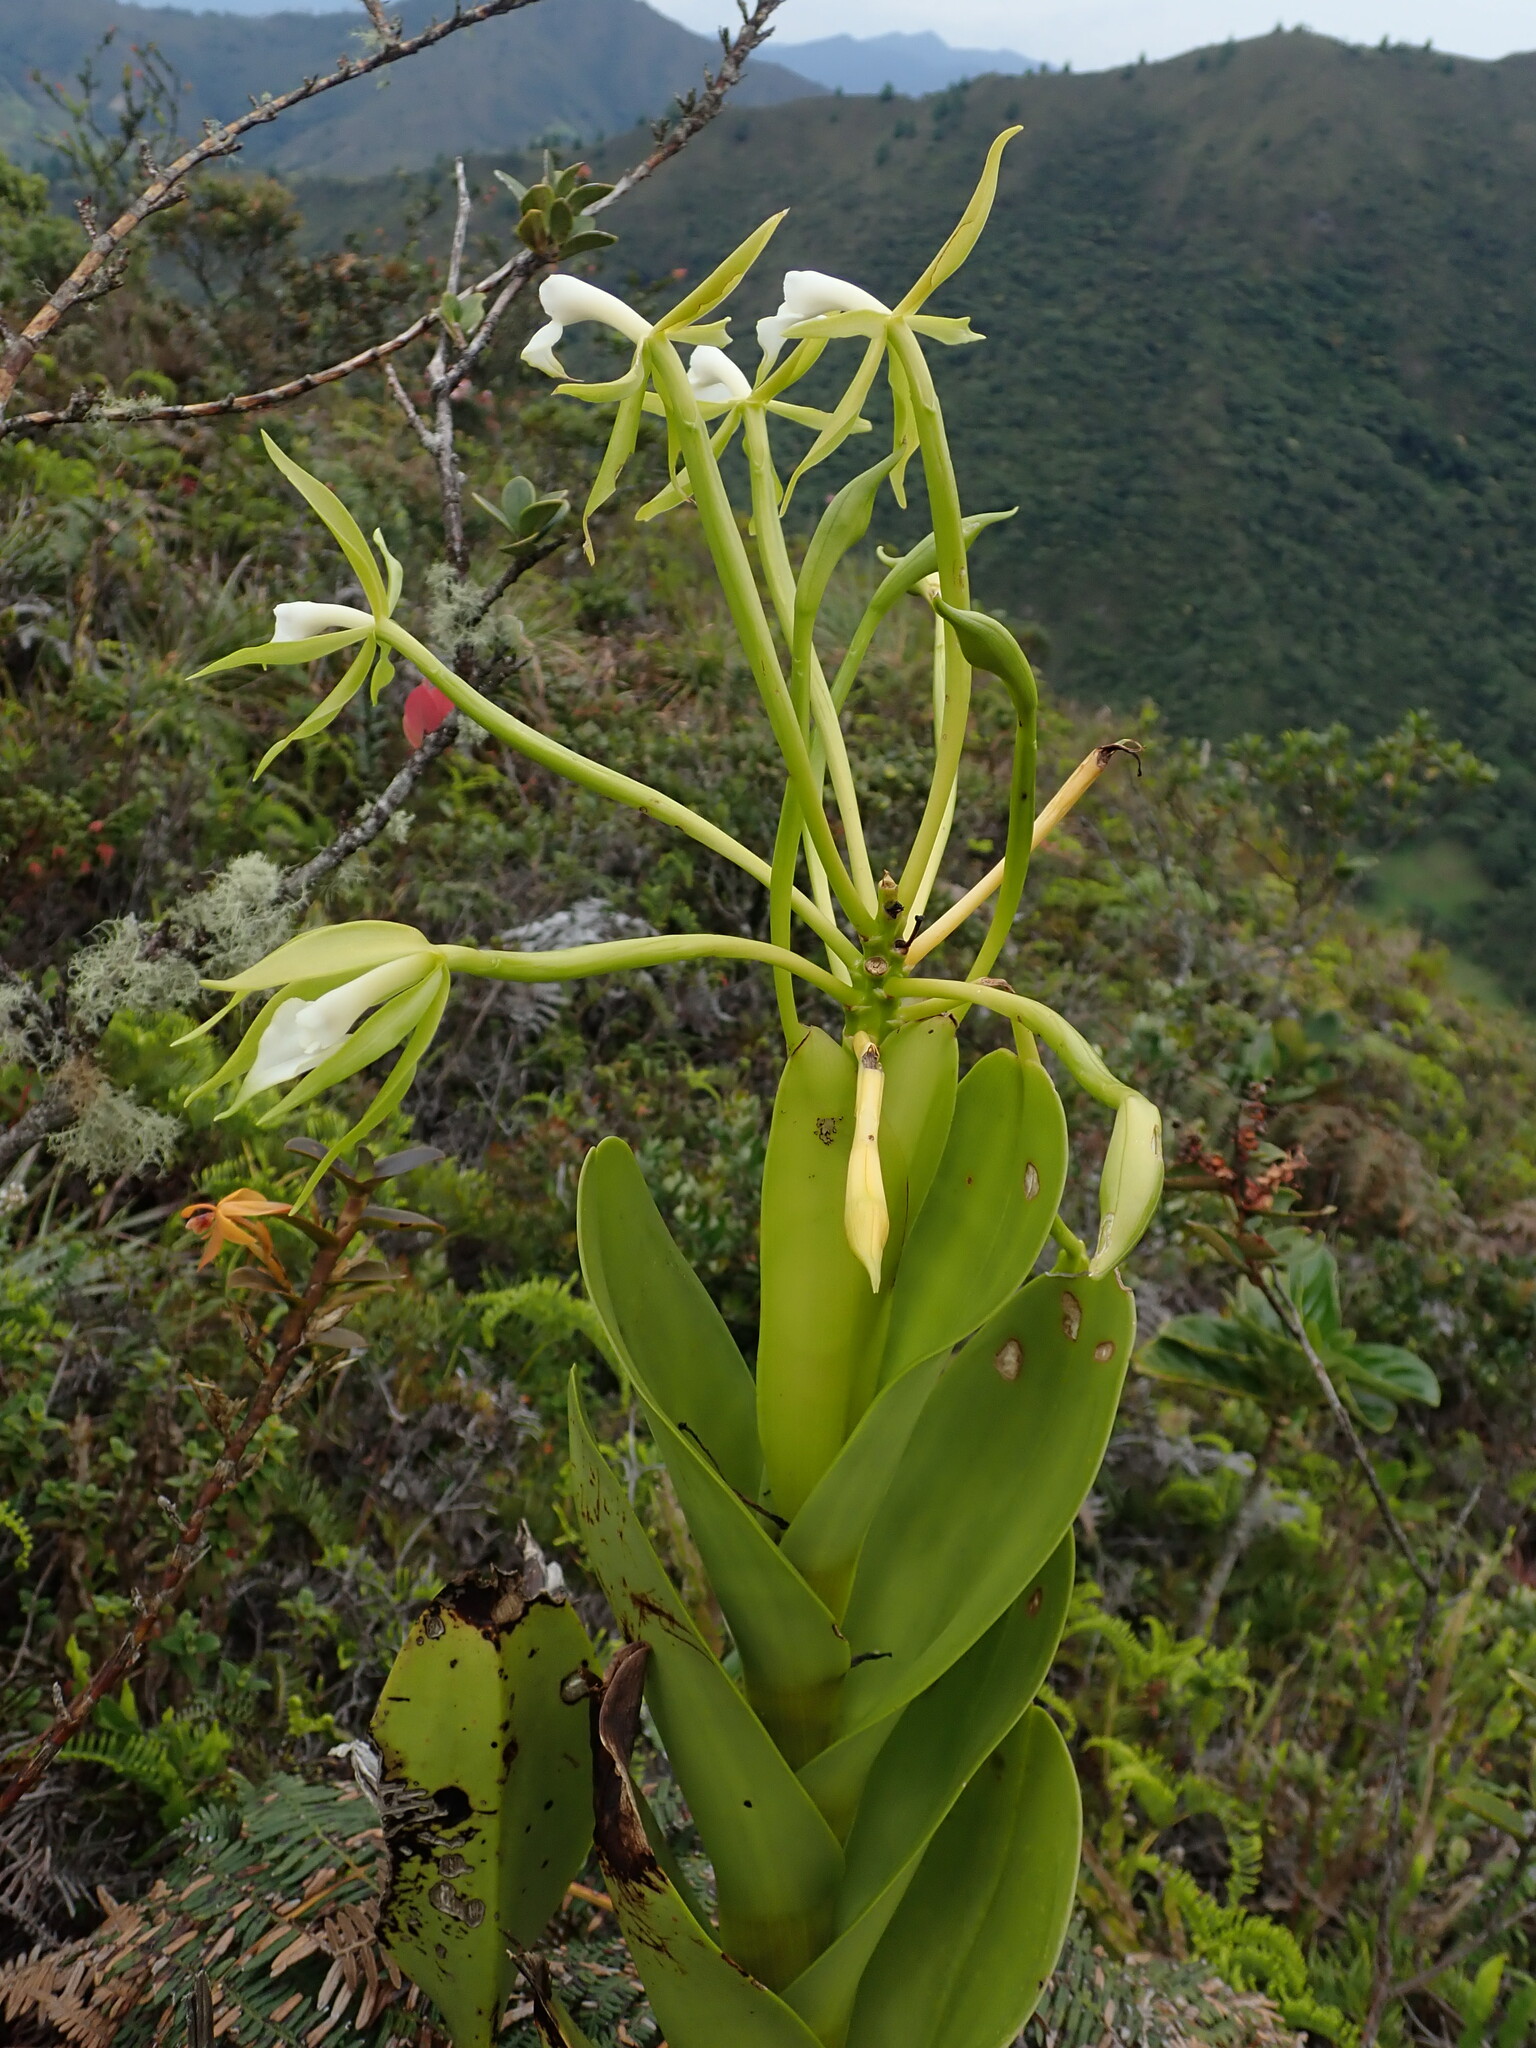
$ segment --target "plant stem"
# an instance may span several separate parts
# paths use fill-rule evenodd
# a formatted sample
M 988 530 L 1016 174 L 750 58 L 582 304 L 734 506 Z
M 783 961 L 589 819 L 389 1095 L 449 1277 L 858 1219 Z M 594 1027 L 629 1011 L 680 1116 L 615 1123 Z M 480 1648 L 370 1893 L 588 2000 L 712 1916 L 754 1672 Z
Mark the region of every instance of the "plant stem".
M 647 785 L 596 762 L 550 738 L 483 696 L 395 620 L 377 621 L 377 635 L 412 662 L 477 723 L 535 762 L 595 793 L 659 819 L 734 863 L 766 888 L 772 884 L 770 864 L 723 829 L 682 804 Z M 860 958 L 858 950 L 816 904 L 796 889 L 793 896 L 794 909 L 824 943 L 853 966 Z
M 842 1003 L 849 999 L 849 987 L 829 972 L 792 951 L 760 941 L 723 934 L 664 934 L 540 952 L 517 953 L 450 945 L 434 949 L 445 966 L 454 971 L 526 983 L 541 983 L 580 979 L 588 976 L 705 959 L 734 959 L 754 961 L 801 977 Z
M 774 644 L 742 537 L 692 389 L 675 346 L 663 339 L 646 344 L 646 355 L 677 438 L 716 571 L 811 836 L 825 866 L 834 893 L 855 928 L 869 936 L 879 920 L 877 904 L 862 899 L 838 849 L 822 804 L 820 784 Z
M 963 608 L 969 604 L 968 563 L 958 486 L 931 372 L 917 340 L 903 324 L 893 321 L 889 327 L 890 346 L 908 379 L 929 500 L 941 594 L 950 605 Z M 927 804 L 898 886 L 901 900 L 909 902 L 920 886 L 937 849 L 942 857 L 946 816 L 956 784 L 969 718 L 972 672 L 953 631 L 946 625 L 946 703 Z
M 1095 1100 L 1116 1110 L 1135 1091 L 1116 1077 L 1090 1043 L 1060 1015 L 1044 1005 L 1002 989 L 975 982 L 896 975 L 883 984 L 888 995 L 922 1001 L 937 998 L 948 1008 L 978 1005 L 1026 1026 L 1049 1045 L 1078 1084 Z

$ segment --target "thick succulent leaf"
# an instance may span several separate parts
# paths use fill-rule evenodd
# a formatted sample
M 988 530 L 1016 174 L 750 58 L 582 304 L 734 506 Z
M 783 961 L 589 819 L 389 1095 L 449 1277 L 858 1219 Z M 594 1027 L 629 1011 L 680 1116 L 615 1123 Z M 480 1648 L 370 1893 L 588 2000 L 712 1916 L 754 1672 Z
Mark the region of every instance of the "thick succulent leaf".
M 261 437 L 270 459 L 285 477 L 300 492 L 331 533 L 358 579 L 368 604 L 376 616 L 387 615 L 386 586 L 377 561 L 353 515 L 332 490 L 290 458 L 264 429 Z
M 997 1050 L 977 1062 L 960 1085 L 944 1153 L 927 1200 L 910 1236 L 895 1283 L 881 1369 L 886 1384 L 915 1362 L 945 1350 L 973 1330 L 1023 1283 L 1047 1240 L 1065 1182 L 1068 1140 L 1064 1113 L 1050 1077 L 1039 1063 L 1023 1063 L 1009 1050 Z
M 610 1136 L 589 1152 L 582 1166 L 577 1203 L 578 1240 L 586 1291 L 603 1319 L 617 1351 L 653 1403 L 701 1449 L 729 1487 L 754 1497 L 761 1477 L 753 1378 L 713 1301 L 676 1246 L 651 1197 L 633 1153 L 621 1140 Z
M 910 1370 L 880 1393 L 832 1464 L 822 1476 L 783 1537 L 782 1550 L 840 1621 L 844 1610 L 860 1548 L 947 1357 L 945 1353 Z
M 642 1644 L 620 1650 L 592 1707 L 594 1780 L 597 1844 L 611 1899 L 657 2020 L 674 2048 L 822 2048 L 813 2034 L 782 2000 L 743 1969 L 739 1952 L 723 1953 L 692 1913 L 653 1851 L 628 1764 L 639 1721 L 642 1683 L 654 1676 L 655 1660 Z
M 413 927 L 386 921 L 358 921 L 307 931 L 279 947 L 246 970 L 228 979 L 208 982 L 205 986 L 241 994 L 262 991 L 309 979 L 332 978 L 332 983 L 415 952 L 428 950 L 431 942 Z
M 883 1305 L 847 1241 L 843 1225 L 846 1181 L 854 1125 L 855 1067 L 854 1056 L 818 1028 L 810 1028 L 789 1055 L 775 1099 L 763 1179 L 760 1242 L 762 1305 L 757 1365 L 758 1424 L 773 1509 L 792 1520 L 849 1435 L 855 1383 L 864 1373 Z
M 575 1374 L 569 1387 L 574 1516 L 583 1531 L 585 1555 L 626 1637 L 651 1648 L 647 1695 L 660 1735 L 716 1872 L 722 1940 L 735 1959 L 768 1982 L 787 1983 L 819 1951 L 830 1932 L 833 1898 L 842 1873 L 842 1849 L 753 1710 L 709 1650 L 665 1575 L 617 1479 L 602 1458 L 584 1415 Z
M 1049 1275 L 1034 1280 L 999 1311 L 952 1362 L 926 1405 L 863 1546 L 843 1624 L 856 1660 L 845 1686 L 845 1733 L 882 1717 L 929 1686 L 975 1642 L 1031 1581 L 1068 1530 L 1102 1462 L 1134 1339 L 1134 1300 L 1115 1276 Z
M 850 1654 L 830 1612 L 775 1543 L 768 1514 L 755 1502 L 759 1470 L 751 1379 L 711 1301 L 672 1241 L 629 1148 L 611 1137 L 587 1155 L 578 1196 L 578 1235 L 586 1287 L 643 1403 L 742 1661 L 748 1696 L 793 1765 L 826 1745 Z
M 507 1942 L 534 1943 L 585 1859 L 592 1836 L 588 1731 L 581 1708 L 561 1701 L 560 1684 L 590 1653 L 585 1630 L 565 1599 L 547 1592 L 537 1552 L 514 1573 L 475 1572 L 445 1588 L 415 1621 L 385 1684 L 372 1726 L 382 1761 L 382 1809 L 391 1876 L 380 1928 L 386 1948 L 442 2009 L 458 2048 L 489 2048 L 514 1973 Z
M 847 1870 L 838 1898 L 837 1934 L 828 1948 L 785 1994 L 824 2042 L 840 2042 L 846 2032 L 865 1967 L 898 1908 L 928 1846 L 978 1771 L 1022 1717 L 1050 1668 L 1070 1602 L 1074 1575 L 1072 1538 L 1067 1535 L 1032 1585 L 955 1666 L 905 1710 L 872 1766 L 846 1846 Z
M 931 1844 L 864 1976 L 846 2043 L 851 2048 L 1007 2048 L 1032 2012 L 1056 1963 L 1070 1916 L 1080 1855 L 1081 1811 L 1076 1776 L 1062 1736 L 1039 1707 L 1030 1710 L 979 1771 Z

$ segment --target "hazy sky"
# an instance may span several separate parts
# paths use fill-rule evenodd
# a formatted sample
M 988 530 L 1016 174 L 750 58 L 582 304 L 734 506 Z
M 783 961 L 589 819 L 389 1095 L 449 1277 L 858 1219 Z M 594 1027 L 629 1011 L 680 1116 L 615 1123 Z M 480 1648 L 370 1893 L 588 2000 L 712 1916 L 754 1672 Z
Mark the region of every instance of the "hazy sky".
M 1376 43 L 1384 35 L 1472 56 L 1491 57 L 1536 48 L 1536 7 L 1531 0 L 1309 0 L 1306 15 L 1275 12 L 1275 0 L 866 0 L 864 0 L 784 0 L 776 32 L 782 41 L 809 40 L 841 32 L 867 36 L 887 30 L 937 30 L 951 45 L 1010 48 L 1048 62 L 1086 70 L 1129 60 L 1144 52 L 1151 58 L 1170 56 L 1199 45 L 1266 33 L 1282 18 L 1288 27 L 1301 18 L 1318 31 L 1356 42 Z M 706 32 L 736 15 L 728 0 L 651 0 L 663 13 Z

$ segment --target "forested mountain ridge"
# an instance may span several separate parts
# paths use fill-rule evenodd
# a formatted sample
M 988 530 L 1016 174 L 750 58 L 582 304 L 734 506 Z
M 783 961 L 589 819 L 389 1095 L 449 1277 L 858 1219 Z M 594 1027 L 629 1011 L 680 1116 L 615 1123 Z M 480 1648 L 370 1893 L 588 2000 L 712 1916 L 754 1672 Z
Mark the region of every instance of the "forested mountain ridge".
M 1423 705 L 1500 767 L 1500 781 L 1466 827 L 1490 895 L 1461 914 L 1482 926 L 1485 952 L 1522 980 L 1510 935 L 1536 926 L 1536 332 L 1536 54 L 1484 65 L 1410 49 L 1360 50 L 1297 31 L 1111 73 L 984 80 L 919 104 L 840 99 L 751 111 L 718 124 L 667 180 L 627 203 L 612 269 L 647 275 L 706 264 L 772 208 L 792 208 L 774 243 L 775 265 L 814 265 L 893 296 L 905 288 L 944 232 L 992 134 L 1020 121 L 983 249 L 935 305 L 971 312 L 986 344 L 943 354 L 936 368 L 974 504 L 1021 506 L 975 555 L 983 595 L 1049 630 L 1054 680 L 1082 701 L 1130 705 L 1150 695 L 1179 729 L 1217 735 L 1339 718 L 1372 733 Z M 735 321 L 749 361 L 750 321 L 769 307 L 751 302 Z
M 638 0 L 562 0 L 559 9 L 536 5 L 464 32 L 362 90 L 327 95 L 248 139 L 245 161 L 284 173 L 322 169 L 360 178 L 430 164 L 446 152 L 516 148 L 555 133 L 590 141 L 659 115 L 719 57 L 714 38 L 695 35 Z M 26 161 L 37 154 L 37 134 L 58 125 L 30 74 L 70 87 L 83 57 L 114 27 L 116 46 L 98 62 L 109 98 L 134 45 L 154 44 L 182 87 L 182 126 L 193 133 L 204 116 L 227 120 L 257 98 L 329 69 L 341 52 L 360 53 L 366 18 L 288 11 L 256 16 L 115 4 L 110 0 L 0 0 L 0 147 Z M 736 94 L 748 106 L 823 91 L 763 56 L 753 61 Z M 437 11 L 431 0 L 405 0 L 397 11 L 408 32 L 422 28 Z

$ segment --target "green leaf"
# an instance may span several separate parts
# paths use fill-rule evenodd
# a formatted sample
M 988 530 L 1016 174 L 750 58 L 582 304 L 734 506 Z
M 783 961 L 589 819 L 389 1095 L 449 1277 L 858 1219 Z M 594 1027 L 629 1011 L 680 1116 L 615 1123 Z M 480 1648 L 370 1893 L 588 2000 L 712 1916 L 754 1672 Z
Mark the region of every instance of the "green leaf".
M 722 1952 L 699 1922 L 655 1855 L 628 1764 L 639 1721 L 642 1679 L 653 1678 L 655 1661 L 642 1646 L 629 1646 L 615 1657 L 596 1707 L 597 1738 L 593 1745 L 598 1850 L 614 1907 L 658 2023 L 676 2048 L 824 2048 L 781 1998 L 741 1967 L 740 1951 Z
M 633 382 L 619 402 L 607 446 L 584 508 L 583 519 L 586 551 L 589 561 L 595 558 L 589 525 L 597 511 L 613 497 L 624 469 L 637 444 L 645 394 L 644 378 Z
M 561 253 L 563 258 L 568 259 L 601 248 L 611 246 L 617 242 L 617 236 L 609 232 L 594 228 L 587 228 L 578 231 L 563 242 Z
M 583 1532 L 585 1555 L 627 1639 L 646 1644 L 653 1653 L 646 1683 L 648 1700 L 671 1763 L 715 1870 L 722 1942 L 735 1960 L 769 1984 L 787 1983 L 818 1953 L 830 1934 L 834 1894 L 843 1872 L 841 1847 L 749 1704 L 708 1649 L 661 1567 L 617 1478 L 603 1460 L 584 1413 L 578 1377 L 569 1381 L 573 1516 Z
M 1417 1400 L 1431 1407 L 1439 1407 L 1441 1391 L 1437 1376 L 1418 1354 L 1394 1345 L 1356 1343 L 1347 1347 L 1345 1354 L 1351 1383 L 1395 1400 Z
M 845 1445 L 813 1489 L 783 1537 L 782 1550 L 840 1621 L 845 1607 L 858 1554 L 872 1520 L 948 1356 L 947 1351 L 907 1371 L 878 1395 Z
M 716 1306 L 676 1246 L 651 1197 L 633 1153 L 623 1141 L 610 1136 L 589 1152 L 582 1166 L 577 1199 L 577 1231 L 585 1285 L 619 1353 L 646 1394 L 676 1428 L 692 1439 L 731 1489 L 754 1497 L 762 1477 L 752 1377 Z
M 960 1085 L 945 1150 L 928 1197 L 912 1231 L 895 1283 L 881 1369 L 886 1384 L 918 1360 L 943 1352 L 973 1330 L 1024 1282 L 1047 1240 L 1065 1182 L 1068 1148 L 1065 1116 L 1050 1077 L 1039 1063 L 1021 1063 L 1012 1051 L 999 1048 L 976 1063 Z
M 335 539 L 358 580 L 370 608 L 378 617 L 387 613 L 386 588 L 376 560 L 358 524 L 336 493 L 290 458 L 264 429 L 261 438 L 271 460 L 307 501 Z
M 1081 1809 L 1076 1777 L 1062 1736 L 1042 1709 L 1031 1708 L 977 1774 L 933 1841 L 865 1974 L 846 2043 L 852 2048 L 1006 2048 L 1032 2013 L 1061 1951 L 1074 1896 L 1081 1842 Z
M 950 1365 L 922 1413 L 861 1552 L 843 1625 L 857 1660 L 844 1689 L 847 1733 L 890 1712 L 926 1688 L 979 1638 L 1038 1572 L 1070 1526 L 1098 1470 L 1110 1431 L 1134 1338 L 1134 1300 L 1114 1275 L 1097 1281 L 1078 1274 L 1038 1277 L 1001 1309 Z
M 335 686 L 315 709 L 294 729 L 271 746 L 262 757 L 253 773 L 253 780 L 259 778 L 273 761 L 292 744 L 328 727 L 360 689 L 378 653 L 378 644 L 374 636 L 368 634 L 355 658 Z
M 526 197 L 528 188 L 510 173 L 500 169 L 494 169 L 493 175 L 513 196 L 521 206 Z
M 836 1939 L 785 1995 L 823 2040 L 843 2039 L 866 1966 L 906 1893 L 927 1848 L 979 1770 L 1024 1715 L 1050 1668 L 1070 1603 L 1074 1575 L 1072 1538 L 1067 1535 L 1035 1581 L 965 1656 L 903 1712 L 870 1771 L 846 1845 L 847 1871 L 838 1898 Z
M 586 1288 L 640 1396 L 743 1663 L 749 1698 L 793 1765 L 826 1744 L 850 1654 L 831 1614 L 775 1543 L 755 1498 L 760 1473 L 750 1376 L 712 1303 L 670 1238 L 629 1148 L 611 1137 L 587 1155 L 578 1192 L 578 1238 Z
M 763 1176 L 760 1239 L 762 1302 L 757 1363 L 757 1411 L 771 1504 L 780 1515 L 791 1520 L 844 1444 L 857 1417 L 851 1413 L 855 1380 L 863 1374 L 883 1305 L 844 1235 L 844 1205 L 854 1120 L 855 1062 L 852 1054 L 817 1028 L 809 1028 L 789 1055 L 776 1095 Z
M 388 921 L 364 920 L 314 929 L 299 935 L 240 973 L 225 980 L 207 982 L 208 987 L 242 994 L 266 990 L 304 979 L 331 977 L 338 981 L 418 951 L 430 950 L 430 941 L 414 927 Z
M 1521 1841 L 1527 1840 L 1531 1831 L 1530 1815 L 1515 1807 L 1511 1802 L 1484 1785 L 1472 1784 L 1452 1787 L 1447 1794 L 1449 1801 Z
M 476 1571 L 447 1586 L 416 1620 L 383 1688 L 371 1728 L 381 1756 L 390 1883 L 382 1911 L 381 1936 L 388 1951 L 442 2009 L 457 2048 L 489 2048 L 515 1972 L 507 1943 L 534 1944 L 583 1862 L 592 1836 L 588 1739 L 583 1711 L 560 1700 L 561 1681 L 591 1653 L 584 1628 L 562 1596 L 544 1591 L 528 1594 L 528 1559 L 518 1572 Z

